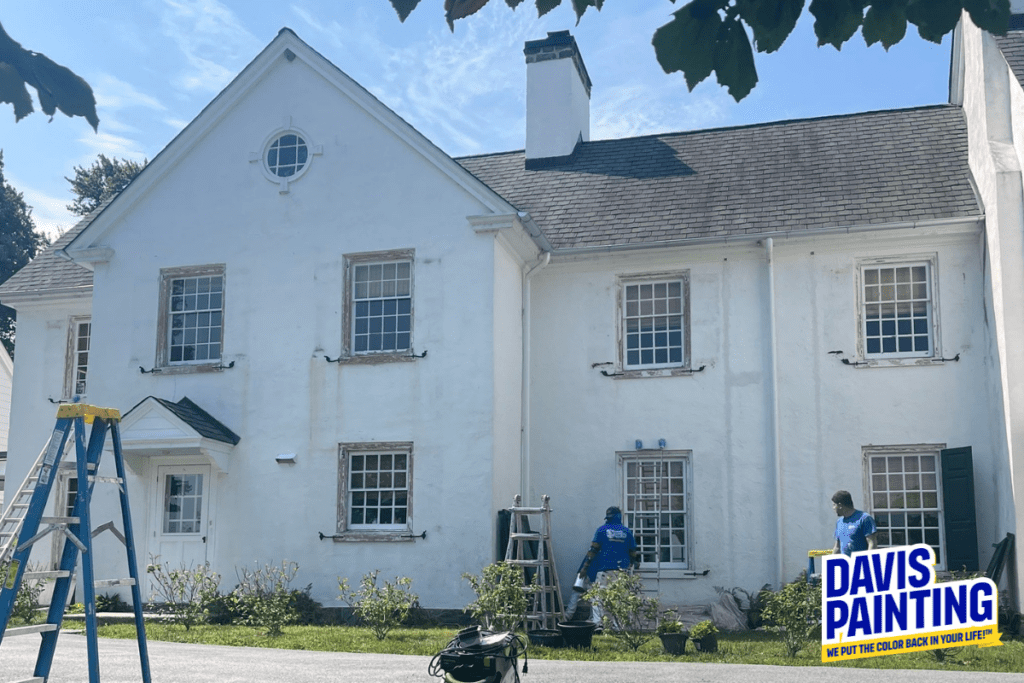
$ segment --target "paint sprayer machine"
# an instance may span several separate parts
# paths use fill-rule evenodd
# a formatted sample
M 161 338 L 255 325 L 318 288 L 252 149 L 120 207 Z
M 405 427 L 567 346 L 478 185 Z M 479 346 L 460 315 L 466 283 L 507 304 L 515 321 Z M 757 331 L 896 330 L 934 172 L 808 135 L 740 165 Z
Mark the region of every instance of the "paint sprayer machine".
M 529 659 L 525 655 L 527 648 L 524 639 L 513 632 L 492 632 L 476 626 L 461 630 L 429 663 L 428 674 L 441 678 L 447 683 L 519 683 L 518 656 L 524 654 L 523 674 L 527 673 Z

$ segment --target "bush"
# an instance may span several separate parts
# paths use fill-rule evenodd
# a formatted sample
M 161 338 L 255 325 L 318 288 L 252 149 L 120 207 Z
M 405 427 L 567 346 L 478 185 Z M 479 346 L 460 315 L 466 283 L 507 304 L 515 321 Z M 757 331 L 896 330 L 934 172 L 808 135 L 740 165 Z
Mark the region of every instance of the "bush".
M 411 579 L 404 577 L 396 577 L 395 583 L 385 581 L 382 587 L 377 586 L 378 569 L 362 576 L 359 592 L 349 589 L 348 580 L 339 578 L 339 597 L 351 606 L 355 606 L 355 613 L 364 625 L 368 626 L 378 640 L 384 640 L 392 629 L 407 619 L 410 609 L 418 602 L 418 596 L 410 592 Z
M 694 626 L 690 631 L 690 637 L 694 640 L 700 640 L 712 634 L 717 634 L 719 630 L 710 619 L 706 619 L 694 625 Z
M 222 625 L 230 625 L 242 620 L 242 615 L 238 608 L 237 602 L 234 598 L 232 593 L 224 594 L 219 593 L 207 602 L 205 613 L 205 619 L 207 624 Z
M 29 624 L 34 620 L 39 609 L 39 598 L 45 586 L 44 579 L 23 579 L 16 594 L 10 617 L 10 622 Z M 6 581 L 10 565 L 9 560 L 0 564 L 0 581 Z M 33 565 L 26 565 L 25 572 L 42 571 L 42 569 Z
M 218 588 L 221 578 L 218 573 L 211 571 L 209 563 L 196 566 L 182 564 L 173 570 L 168 563 L 156 564 L 160 556 L 152 557 L 146 571 L 153 577 L 152 599 L 163 604 L 162 608 L 170 614 L 171 621 L 184 626 L 187 631 L 194 625 L 203 621 L 211 603 L 218 595 Z
M 311 597 L 312 584 L 308 584 L 304 589 L 300 590 L 296 589 L 291 591 L 290 606 L 294 611 L 296 616 L 295 623 L 299 625 L 323 625 L 326 621 L 322 604 Z
M 461 577 L 469 582 L 478 599 L 466 606 L 464 610 L 480 621 L 485 628 L 497 632 L 514 630 L 525 621 L 525 615 L 530 606 L 528 594 L 532 589 L 524 585 L 524 578 L 522 570 L 516 566 L 501 561 L 484 567 L 480 577 L 465 572 Z
M 657 626 L 656 633 L 660 635 L 662 634 L 679 633 L 686 631 L 685 626 L 678 618 L 678 614 L 670 610 L 665 610 L 662 617 L 659 621 Z
M 821 586 L 820 582 L 808 583 L 802 576 L 795 581 L 785 586 L 779 591 L 766 594 L 764 600 L 763 618 L 781 632 L 785 646 L 790 657 L 795 657 L 798 652 L 819 633 L 821 618 Z
M 605 573 L 610 576 L 602 585 L 600 581 L 584 594 L 583 598 L 597 604 L 603 613 L 602 618 L 603 625 L 611 634 L 635 652 L 653 636 L 646 626 L 656 619 L 658 611 L 658 600 L 642 595 L 642 581 L 640 577 L 623 571 Z
M 123 600 L 119 594 L 96 595 L 96 612 L 128 612 L 132 611 L 131 607 Z
M 239 582 L 232 595 L 242 622 L 261 631 L 267 636 L 274 637 L 282 635 L 284 625 L 294 623 L 297 618 L 296 610 L 292 603 L 292 591 L 289 586 L 300 566 L 294 562 L 282 561 L 280 567 L 269 564 L 251 570 L 244 568 L 237 570 Z

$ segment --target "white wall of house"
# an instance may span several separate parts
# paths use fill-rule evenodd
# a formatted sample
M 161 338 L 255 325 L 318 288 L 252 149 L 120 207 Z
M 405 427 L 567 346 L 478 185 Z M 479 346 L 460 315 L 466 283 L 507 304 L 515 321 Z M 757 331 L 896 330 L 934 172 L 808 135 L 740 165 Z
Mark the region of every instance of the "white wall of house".
M 992 309 L 986 312 L 986 327 L 993 366 L 988 375 L 988 392 L 993 409 L 988 417 L 1005 472 L 995 510 L 997 533 L 1000 537 L 1024 527 L 1024 423 L 1021 407 L 1024 400 L 1024 350 L 1018 341 L 1024 334 L 1024 319 L 1020 315 L 1024 285 L 1024 189 L 1020 164 L 1024 153 L 1024 93 L 992 36 L 979 30 L 966 15 L 958 30 L 959 49 L 953 55 L 961 62 L 951 85 L 954 102 L 962 103 L 968 124 L 970 166 L 986 216 L 984 275 L 987 301 Z M 1024 582 L 1024 563 L 1017 561 L 1017 584 Z
M 472 596 L 460 573 L 477 572 L 494 558 L 494 511 L 518 486 L 519 371 L 520 279 L 515 262 L 490 233 L 476 234 L 465 218 L 492 210 L 300 59 L 288 63 L 283 57 L 243 99 L 223 113 L 186 154 L 172 146 L 139 180 L 147 184 L 97 241 L 114 255 L 95 267 L 89 402 L 127 410 L 150 394 L 174 401 L 186 395 L 242 437 L 222 474 L 213 470 L 215 505 L 210 511 L 207 557 L 231 589 L 235 566 L 288 559 L 301 565 L 297 585 L 313 584 L 314 598 L 335 605 L 337 579 L 380 569 L 383 576 L 407 575 L 430 607 L 463 607 Z M 413 347 L 428 357 L 414 361 L 364 365 L 327 363 L 342 349 L 343 255 L 391 249 L 415 249 Z M 336 542 L 318 539 L 318 532 L 334 534 L 338 515 L 339 444 L 350 442 L 413 442 L 413 532 L 428 534 L 414 542 Z M 225 263 L 224 363 L 235 367 L 217 372 L 142 374 L 155 364 L 161 268 Z M 26 309 L 18 338 L 25 343 L 25 373 L 47 373 L 21 382 L 24 411 L 57 390 L 66 329 L 54 330 L 47 314 Z M 323 152 L 284 195 L 248 158 L 289 115 L 310 146 L 323 145 Z M 162 492 L 154 489 L 159 465 L 205 462 L 201 456 L 157 455 L 137 460 L 130 483 L 140 561 L 152 554 Z M 123 556 L 101 536 L 97 576 L 123 573 Z M 95 523 L 118 517 L 112 496 L 93 514 Z M 275 455 L 295 452 L 295 465 L 278 464 Z
M 806 567 L 808 550 L 831 547 L 835 521 L 829 498 L 839 488 L 850 489 L 859 507 L 866 508 L 864 446 L 936 444 L 974 447 L 978 501 L 1005 495 L 1006 463 L 997 458 L 986 420 L 985 376 L 988 363 L 982 301 L 982 267 L 976 226 L 967 225 L 911 235 L 908 231 L 807 238 L 792 237 L 774 246 L 779 382 L 780 455 L 782 478 L 781 515 L 776 512 L 766 258 L 760 245 L 714 246 L 603 255 L 555 262 L 533 280 L 531 462 L 533 494 L 551 494 L 557 561 L 564 586 L 576 569 L 607 506 L 624 504 L 616 452 L 633 452 L 637 438 L 650 450 L 665 438 L 667 451 L 691 452 L 691 565 L 688 571 L 664 571 L 660 587 L 667 601 L 690 604 L 715 600 L 714 586 L 753 588 L 779 580 L 774 570 L 780 538 L 784 580 L 790 580 Z M 851 360 L 856 358 L 857 324 L 855 271 L 858 258 L 936 254 L 943 356 L 962 360 L 929 366 L 857 368 L 845 365 L 829 351 L 842 350 Z M 691 366 L 706 370 L 687 376 L 618 379 L 602 376 L 600 363 L 617 362 L 617 277 L 688 270 L 690 281 Z M 979 506 L 980 544 L 984 552 L 997 533 L 995 514 L 985 505 Z

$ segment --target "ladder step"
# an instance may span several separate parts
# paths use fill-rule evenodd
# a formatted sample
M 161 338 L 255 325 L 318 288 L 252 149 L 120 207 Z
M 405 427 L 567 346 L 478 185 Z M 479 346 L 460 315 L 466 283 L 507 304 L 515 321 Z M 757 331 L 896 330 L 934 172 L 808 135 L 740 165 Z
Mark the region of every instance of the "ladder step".
M 546 561 L 538 560 L 521 560 L 511 559 L 509 560 L 505 560 L 506 563 L 518 566 L 529 567 L 537 567 L 544 566 L 548 563 Z
M 112 579 L 98 580 L 94 582 L 94 586 L 98 588 L 103 587 L 126 586 L 131 586 L 135 585 L 135 580 L 131 578 L 126 578 L 122 579 Z
M 67 578 L 71 576 L 71 572 L 67 570 L 52 570 L 54 571 L 24 572 L 23 579 L 48 579 Z
M 513 507 L 509 510 L 514 514 L 524 515 L 541 514 L 550 510 L 540 507 Z
M 13 636 L 56 631 L 59 625 L 55 624 L 44 623 L 35 625 L 11 628 L 7 628 L 4 635 L 7 636 Z
M 510 533 L 510 538 L 518 540 L 540 540 L 544 537 L 539 533 Z
M 80 524 L 80 518 L 76 517 L 41 517 L 41 523 L 58 525 L 65 524 Z
M 32 677 L 34 678 L 25 679 L 18 681 L 12 683 L 45 683 L 45 679 L 40 677 Z
M 91 482 L 97 482 L 119 484 L 124 484 L 123 479 L 116 477 L 111 477 L 89 476 L 88 479 Z

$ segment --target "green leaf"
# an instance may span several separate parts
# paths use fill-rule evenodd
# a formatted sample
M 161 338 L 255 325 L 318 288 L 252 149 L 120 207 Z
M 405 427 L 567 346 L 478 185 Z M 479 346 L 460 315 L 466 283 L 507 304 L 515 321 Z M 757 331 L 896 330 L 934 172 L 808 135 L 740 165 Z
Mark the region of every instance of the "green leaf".
M 572 0 L 572 5 L 577 17 L 577 25 L 578 25 L 584 14 L 589 7 L 593 7 L 598 11 L 602 10 L 603 0 Z
M 451 30 L 454 31 L 454 21 L 467 17 L 475 13 L 485 5 L 487 4 L 488 0 L 446 0 L 445 4 L 446 20 Z
M 770 53 L 778 50 L 793 30 L 803 10 L 805 0 L 737 0 L 736 7 L 739 15 L 752 31 L 756 48 L 758 52 Z
M 14 67 L 9 64 L 0 62 L 0 103 L 12 103 L 14 110 L 16 123 L 34 110 L 32 99 L 23 80 Z
M 869 7 L 863 21 L 862 33 L 868 46 L 880 41 L 886 50 L 903 39 L 906 33 L 907 18 L 906 13 L 906 0 L 884 0 L 876 2 Z
M 538 17 L 545 15 L 556 7 L 561 4 L 561 0 L 536 0 L 536 5 L 538 13 Z
M 906 15 L 908 21 L 918 27 L 918 32 L 921 37 L 935 43 L 941 43 L 943 37 L 954 29 L 961 16 L 962 6 L 962 0 L 910 0 L 907 6 Z
M 973 22 L 982 29 L 998 35 L 1005 35 L 1007 30 L 1011 11 L 1009 0 L 964 0 L 963 4 L 964 8 L 970 15 Z
M 390 0 L 393 7 L 398 15 L 401 22 L 403 22 L 416 7 L 419 4 L 420 0 Z
M 816 19 L 814 26 L 819 46 L 831 44 L 838 50 L 857 30 L 861 25 L 865 3 L 861 0 L 812 0 L 809 10 Z
M 524 0 L 506 0 L 506 4 L 514 11 Z
M 722 22 L 716 3 L 708 0 L 694 0 L 673 14 L 673 20 L 656 31 L 652 41 L 659 63 L 666 73 L 683 71 L 690 92 L 699 83 L 709 76 L 715 67 L 715 45 Z
M 739 103 L 753 88 L 758 80 L 750 42 L 742 24 L 738 19 L 725 20 L 720 28 L 714 51 L 714 67 L 719 84 L 728 88 L 729 93 Z
M 99 122 L 94 94 L 87 82 L 67 68 L 57 64 L 41 53 L 32 53 L 28 63 L 31 70 L 31 78 L 26 73 L 26 81 L 37 89 L 41 107 L 45 114 L 52 116 L 57 108 L 69 117 L 83 116 L 96 131 Z

